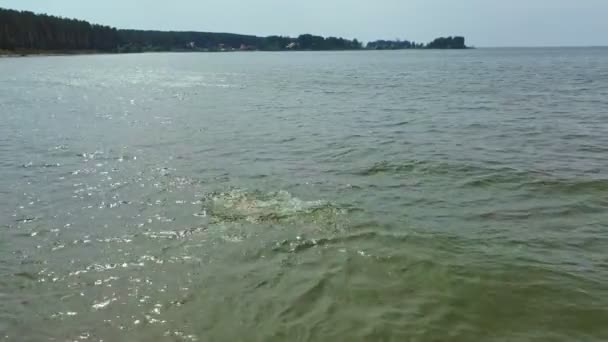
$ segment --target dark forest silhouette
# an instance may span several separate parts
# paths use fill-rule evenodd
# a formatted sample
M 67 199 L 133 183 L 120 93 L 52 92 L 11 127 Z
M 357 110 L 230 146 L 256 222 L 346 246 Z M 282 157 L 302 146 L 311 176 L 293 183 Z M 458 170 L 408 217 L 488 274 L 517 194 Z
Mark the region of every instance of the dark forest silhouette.
M 454 49 L 466 48 L 464 37 L 439 38 L 427 45 L 406 41 L 388 41 L 382 40 L 368 43 L 366 47 L 356 39 L 351 40 L 337 37 L 325 37 L 308 34 L 303 34 L 296 38 L 279 36 L 264 37 L 227 33 L 123 30 L 75 19 L 70 19 L 24 11 L 19 11 L 0 8 L 0 50 L 30 52 L 60 51 L 69 52 L 73 51 L 124 52 L 169 51 L 218 51 L 251 50 L 276 51 L 287 50 L 343 50 L 376 49 L 400 49 L 423 48 Z

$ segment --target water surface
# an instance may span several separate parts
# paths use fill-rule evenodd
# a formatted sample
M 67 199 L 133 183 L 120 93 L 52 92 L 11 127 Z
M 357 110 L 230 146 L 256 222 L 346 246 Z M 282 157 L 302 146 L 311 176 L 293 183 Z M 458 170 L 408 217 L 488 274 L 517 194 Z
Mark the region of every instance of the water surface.
M 96 55 L 92 56 L 0 59 L 0 340 L 14 341 L 607 341 L 608 333 L 608 49 L 483 49 L 455 51 Z

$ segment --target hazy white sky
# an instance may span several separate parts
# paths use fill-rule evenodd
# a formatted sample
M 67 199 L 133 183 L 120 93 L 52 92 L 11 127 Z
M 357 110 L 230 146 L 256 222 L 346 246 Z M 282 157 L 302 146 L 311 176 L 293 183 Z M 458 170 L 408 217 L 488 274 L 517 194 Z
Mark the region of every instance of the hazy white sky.
M 0 0 L 0 7 L 26 10 L 82 19 L 97 23 L 126 28 L 228 32 L 264 35 L 277 34 L 294 36 L 303 33 L 341 36 L 349 38 L 358 38 L 365 41 L 383 38 L 391 39 L 398 38 L 427 42 L 438 36 L 451 35 L 465 35 L 469 45 L 482 46 L 539 46 L 608 45 L 608 0 L 299 0 L 102 0 Z

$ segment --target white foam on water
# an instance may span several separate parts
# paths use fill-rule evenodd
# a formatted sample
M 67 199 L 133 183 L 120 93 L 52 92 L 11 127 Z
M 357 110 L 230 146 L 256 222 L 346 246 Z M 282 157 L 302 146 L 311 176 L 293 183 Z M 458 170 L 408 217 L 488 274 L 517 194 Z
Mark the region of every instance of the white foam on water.
M 110 305 L 112 302 L 118 300 L 115 298 L 111 298 L 104 301 L 99 302 L 95 302 L 92 306 L 93 309 L 98 310 L 103 309 Z
M 258 223 L 266 221 L 283 221 L 298 217 L 302 218 L 318 210 L 325 210 L 329 213 L 337 213 L 338 211 L 329 202 L 320 200 L 306 201 L 300 199 L 292 196 L 289 192 L 281 190 L 282 191 L 264 193 L 260 192 L 249 192 L 242 190 L 232 190 L 232 191 L 221 193 L 210 198 L 209 209 L 212 220 L 219 221 L 246 221 L 250 223 Z

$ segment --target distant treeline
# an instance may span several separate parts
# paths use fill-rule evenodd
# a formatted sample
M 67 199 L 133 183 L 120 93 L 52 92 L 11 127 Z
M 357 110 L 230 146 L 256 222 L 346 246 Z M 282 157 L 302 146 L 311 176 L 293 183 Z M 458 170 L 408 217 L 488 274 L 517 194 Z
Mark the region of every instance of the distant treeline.
M 412 42 L 405 40 L 379 40 L 367 43 L 366 47 L 367 49 L 384 50 L 413 49 L 466 49 L 465 41 L 464 37 L 442 37 L 434 40 L 434 41 L 427 44 Z
M 444 37 L 435 39 L 432 43 L 427 44 L 427 48 L 436 49 L 463 49 L 467 48 L 465 44 L 465 37 L 452 37 L 442 38 Z
M 405 40 L 376 40 L 378 41 L 368 42 L 366 46 L 367 49 L 384 50 L 412 49 L 415 48 L 425 48 L 425 45 L 421 43 L 412 42 Z
M 363 44 L 356 39 L 352 40 L 334 37 L 324 37 L 307 34 L 301 35 L 297 38 L 278 36 L 263 37 L 226 33 L 188 32 L 129 30 L 122 30 L 106 26 L 91 24 L 83 20 L 69 19 L 23 11 L 8 10 L 0 8 L 0 50 L 19 51 L 86 51 L 119 52 L 168 51 L 217 51 L 250 50 L 276 51 L 285 50 L 356 50 L 364 48 Z M 379 41 L 368 43 L 365 48 L 371 49 L 447 48 L 465 48 L 463 37 L 440 38 L 427 45 L 406 41 Z
M 70 19 L 66 19 L 44 15 L 39 15 L 29 12 L 0 9 L 0 49 L 10 50 L 19 49 L 54 50 L 87 50 L 91 49 L 108 51 L 116 48 L 120 40 L 120 36 L 117 30 L 108 26 L 93 25 L 85 21 Z

